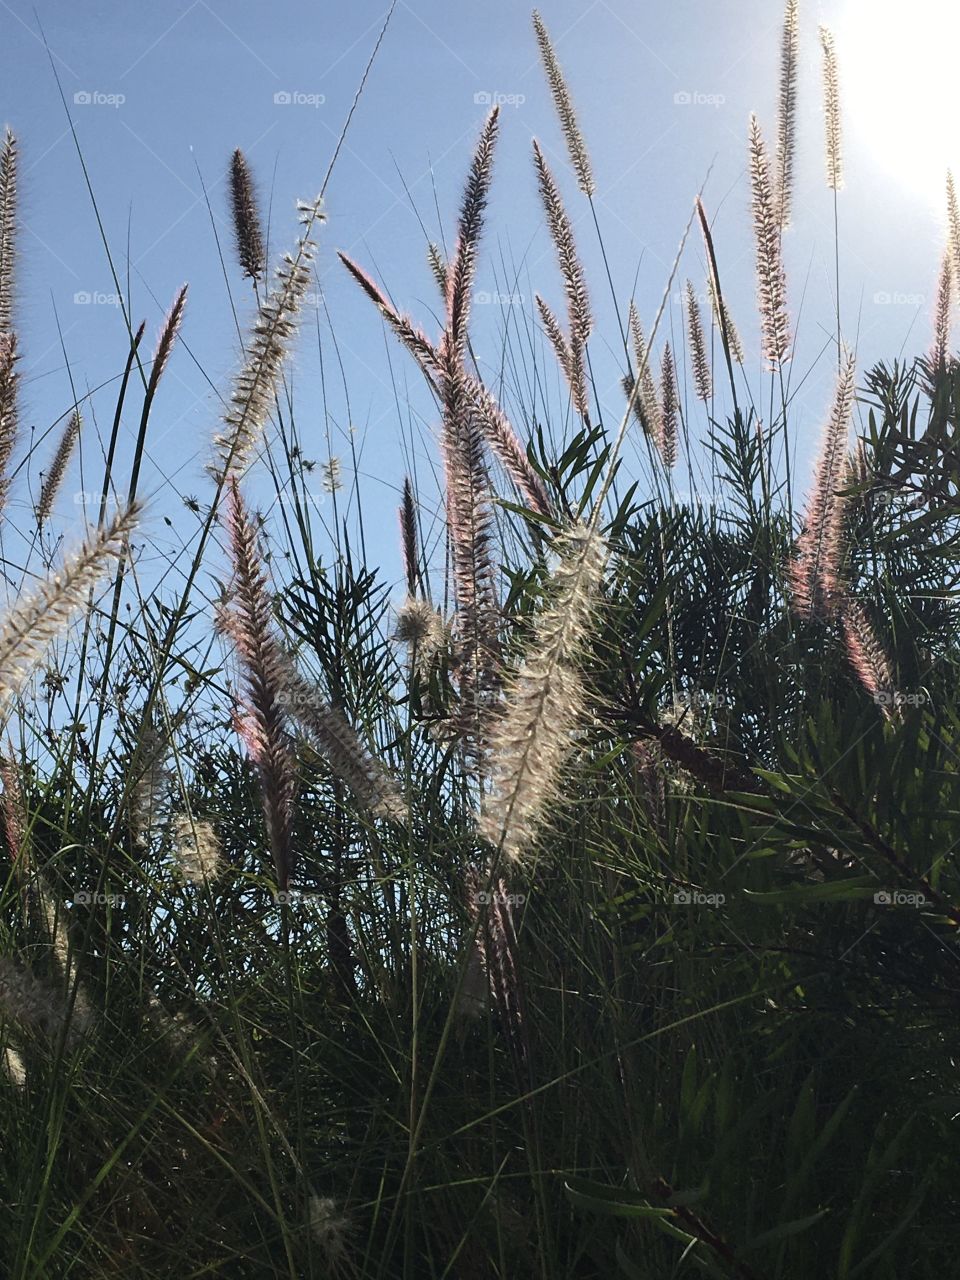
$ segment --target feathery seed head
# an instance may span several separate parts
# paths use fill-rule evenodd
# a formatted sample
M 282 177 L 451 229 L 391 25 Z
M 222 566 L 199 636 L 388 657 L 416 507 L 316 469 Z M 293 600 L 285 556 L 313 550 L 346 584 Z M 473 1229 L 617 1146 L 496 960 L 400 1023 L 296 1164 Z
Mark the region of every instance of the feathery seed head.
M 592 636 L 606 561 L 606 548 L 600 534 L 590 526 L 577 523 L 556 540 L 559 561 L 549 585 L 549 604 L 536 620 L 532 640 L 520 668 L 507 683 L 501 709 L 491 728 L 488 754 L 492 769 L 490 785 L 477 822 L 482 835 L 511 861 L 519 861 L 535 841 L 551 807 L 559 801 L 562 766 L 571 753 L 586 710 L 587 692 L 579 666 Z
M 173 825 L 174 840 L 173 845 L 173 857 L 180 873 L 190 883 L 201 885 L 215 880 L 222 870 L 222 851 L 220 843 L 212 824 L 208 821 L 196 819 L 187 814 L 180 814 L 175 817 Z
M 265 269 L 265 251 L 260 219 L 252 176 L 243 152 L 238 148 L 232 155 L 230 176 L 231 198 L 234 231 L 238 258 L 244 275 L 254 280 L 261 279 Z
M 675 465 L 677 457 L 678 437 L 679 402 L 676 371 L 671 345 L 668 341 L 664 347 L 661 365 L 661 403 L 659 419 L 660 435 L 656 441 L 664 466 L 669 469 Z
M 692 281 L 686 280 L 686 294 L 688 329 L 695 393 L 698 398 L 706 403 L 712 398 L 712 378 L 699 304 Z
M 452 259 L 447 274 L 446 311 L 449 340 L 462 355 L 466 345 L 471 296 L 476 272 L 479 242 L 491 181 L 494 150 L 498 132 L 499 107 L 494 107 L 487 119 L 473 159 L 461 205 L 457 239 Z
M 252 460 L 271 412 L 281 373 L 295 335 L 299 316 L 310 281 L 315 248 L 313 242 L 305 238 L 299 241 L 295 255 L 286 255 L 278 269 L 274 286 L 260 306 L 244 365 L 237 376 L 231 398 L 231 406 L 224 418 L 226 430 L 214 438 L 216 458 L 209 468 L 219 484 L 230 476 L 241 474 Z
M 756 115 L 750 119 L 750 148 L 753 215 L 756 249 L 759 304 L 764 358 L 773 369 L 788 359 L 790 344 L 790 325 L 786 302 L 786 279 L 783 265 L 780 229 L 772 191 L 769 159 Z
M 82 420 L 78 410 L 73 410 L 59 441 L 58 447 L 49 468 L 44 477 L 36 510 L 36 517 L 38 525 L 44 524 L 52 512 L 53 506 L 63 480 L 65 472 L 80 434 Z
M 789 225 L 791 216 L 796 138 L 797 73 L 799 56 L 799 35 L 798 0 L 787 0 L 784 19 L 781 50 L 781 72 L 778 117 L 778 130 L 774 198 L 778 224 L 782 229 Z
M 17 184 L 18 145 L 14 134 L 7 127 L 0 150 L 0 334 L 9 334 L 13 327 L 14 259 L 16 248 Z
M 162 327 L 152 364 L 147 395 L 152 396 L 166 367 L 182 322 L 188 288 L 185 283 L 178 292 Z
M 843 188 L 843 167 L 839 80 L 834 35 L 827 26 L 821 26 L 819 31 L 823 57 L 823 76 L 827 179 L 828 188 L 836 192 Z
M 535 10 L 533 14 L 533 23 L 542 60 L 572 165 L 582 192 L 589 197 L 595 192 L 595 184 L 586 143 L 580 130 L 568 88 L 548 33 L 539 12 Z
M 856 394 L 856 364 L 849 352 L 837 383 L 832 413 L 825 427 L 815 470 L 813 486 L 807 500 L 803 515 L 803 529 L 797 541 L 794 556 L 788 568 L 788 576 L 793 608 L 804 619 L 830 614 L 836 605 L 843 551 L 843 523 L 844 499 L 840 493 L 847 451 L 847 440 Z
M 76 553 L 68 558 L 60 571 L 51 575 L 29 594 L 19 598 L 0 620 L 0 718 L 5 714 L 11 700 L 18 694 L 51 643 L 64 632 L 75 614 L 86 605 L 88 595 L 110 565 L 124 554 L 127 540 L 137 521 L 140 509 L 136 503 L 117 514 L 109 525 L 101 529 Z

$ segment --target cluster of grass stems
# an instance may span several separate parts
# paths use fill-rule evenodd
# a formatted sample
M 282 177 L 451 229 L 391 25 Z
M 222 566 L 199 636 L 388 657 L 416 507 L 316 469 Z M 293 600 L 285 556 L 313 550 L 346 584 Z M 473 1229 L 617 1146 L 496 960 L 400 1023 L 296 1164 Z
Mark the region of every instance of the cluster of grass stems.
M 758 291 L 759 349 L 750 351 L 724 299 L 724 255 L 731 236 L 698 193 L 659 298 L 623 297 L 609 272 L 624 400 L 601 405 L 590 360 L 597 315 L 565 189 L 600 236 L 591 159 L 550 33 L 538 13 L 533 26 L 570 167 L 533 142 L 532 169 L 562 286 L 560 309 L 542 295 L 486 373 L 469 330 L 502 121 L 490 113 L 470 162 L 449 256 L 428 245 L 443 320 L 430 335 L 354 260 L 340 258 L 422 378 L 435 416 L 441 502 L 412 476 L 397 481 L 402 587 L 365 565 L 361 493 L 342 462 L 297 428 L 286 371 L 326 244 L 323 195 L 301 204 L 289 251 L 270 268 L 254 173 L 239 150 L 229 163 L 237 274 L 254 314 L 210 454 L 196 534 L 159 587 L 143 575 L 138 540 L 152 517 L 139 480 L 168 367 L 191 315 L 186 287 L 177 294 L 153 346 L 130 320 L 97 504 L 71 551 L 55 534 L 87 404 L 72 403 L 41 444 L 26 447 L 17 312 L 17 139 L 8 131 L 0 155 L 0 512 L 8 530 L 33 452 L 42 478 L 15 558 L 5 549 L 6 605 L 0 625 L 3 875 L 0 879 L 1 1274 L 12 1278 L 349 1276 L 383 1280 L 706 1276 L 751 1279 L 938 1277 L 957 1246 L 956 1137 L 960 963 L 958 618 L 960 369 L 950 339 L 960 280 L 960 216 L 953 181 L 931 350 L 911 363 L 860 369 L 840 316 L 841 69 L 831 34 L 822 28 L 827 184 L 836 230 L 836 390 L 813 449 L 794 432 L 796 330 L 787 266 L 798 123 L 800 6 L 786 2 L 776 129 L 753 116 L 745 133 Z M 117 444 L 128 427 L 137 440 L 129 475 L 120 475 Z M 812 482 L 798 485 L 796 459 L 816 450 Z

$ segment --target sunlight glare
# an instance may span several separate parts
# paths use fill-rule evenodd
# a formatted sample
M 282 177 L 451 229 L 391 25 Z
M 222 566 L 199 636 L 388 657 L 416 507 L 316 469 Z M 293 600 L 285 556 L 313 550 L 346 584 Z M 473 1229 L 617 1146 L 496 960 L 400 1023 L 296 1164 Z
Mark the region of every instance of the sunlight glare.
M 956 80 L 957 51 L 960 46 L 960 5 L 947 0 L 849 0 L 837 33 L 844 126 L 850 140 L 867 149 L 870 161 L 894 176 L 921 200 L 942 210 L 947 169 L 952 167 L 960 182 L 960 129 Z

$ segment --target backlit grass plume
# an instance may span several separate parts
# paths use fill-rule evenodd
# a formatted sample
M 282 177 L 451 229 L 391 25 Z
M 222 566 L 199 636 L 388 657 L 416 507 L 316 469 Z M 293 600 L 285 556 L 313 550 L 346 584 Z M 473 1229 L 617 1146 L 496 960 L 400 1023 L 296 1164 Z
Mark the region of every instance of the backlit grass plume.
M 953 172 L 948 170 L 947 184 L 948 244 L 953 266 L 954 277 L 956 288 L 960 291 L 960 205 L 957 194 Z
M 664 345 L 661 364 L 661 401 L 659 425 L 660 433 L 656 441 L 665 467 L 669 469 L 674 466 L 677 458 L 678 436 L 679 402 L 676 368 L 671 346 L 669 342 Z
M 401 536 L 401 546 L 406 584 L 409 595 L 414 596 L 417 590 L 419 558 L 416 507 L 413 488 L 409 477 L 404 478 L 402 501 L 399 510 L 399 517 Z
M 721 335 L 725 333 L 729 346 L 732 359 L 742 366 L 745 361 L 745 353 L 739 332 L 731 316 L 725 300 L 718 296 L 712 276 L 706 282 L 714 320 Z
M 257 448 L 273 407 L 280 376 L 297 328 L 298 317 L 312 276 L 311 269 L 316 247 L 307 234 L 300 239 L 294 254 L 285 256 L 277 271 L 275 285 L 261 304 L 243 366 L 237 377 L 231 397 L 231 406 L 225 415 L 225 430 L 214 438 L 216 457 L 210 468 L 218 482 L 245 470 Z M 323 217 L 319 201 L 302 216 L 308 229 Z
M 554 178 L 547 164 L 538 142 L 533 140 L 533 150 L 539 188 L 548 226 L 557 254 L 567 300 L 569 337 L 565 347 L 567 358 L 564 370 L 568 377 L 575 408 L 583 417 L 588 415 L 588 401 L 586 383 L 585 346 L 592 327 L 592 318 L 585 275 L 577 253 L 572 227 Z M 559 343 L 546 323 L 547 330 L 556 349 Z M 544 310 L 541 304 L 541 317 L 544 318 Z
M 798 0 L 787 0 L 782 34 L 778 118 L 778 128 L 774 196 L 778 224 L 783 230 L 791 221 L 796 138 L 797 75 L 799 52 Z
M 839 611 L 846 653 L 852 671 L 865 691 L 880 709 L 885 718 L 892 719 L 898 714 L 900 701 L 894 681 L 890 662 L 863 607 L 851 597 L 845 596 Z
M 0 333 L 0 512 L 5 505 L 10 482 L 10 463 L 17 439 L 18 417 L 18 393 L 17 349 L 15 336 L 11 333 Z
M 297 789 L 295 760 L 286 724 L 285 670 L 273 625 L 272 602 L 257 542 L 256 533 L 245 506 L 236 477 L 231 477 L 227 494 L 227 519 L 234 576 L 230 610 L 221 614 L 220 621 L 235 646 L 245 677 L 243 712 L 237 721 L 238 730 L 259 775 L 262 806 L 279 889 L 287 890 L 293 862 L 292 830 L 293 808 Z
M 18 694 L 51 643 L 64 632 L 77 612 L 85 606 L 89 593 L 110 566 L 123 555 L 127 538 L 135 526 L 139 513 L 138 505 L 132 504 L 116 515 L 109 525 L 97 531 L 83 547 L 66 560 L 61 570 L 52 574 L 30 593 L 17 600 L 0 621 L 0 715 L 5 714 L 11 700 Z
M 428 244 L 427 253 L 428 262 L 437 284 L 441 297 L 446 298 L 448 281 L 448 265 L 439 246 L 432 242 Z
M 788 572 L 792 604 L 796 612 L 804 619 L 830 614 L 836 607 L 842 554 L 843 499 L 840 494 L 845 472 L 849 428 L 856 394 L 855 361 L 849 353 L 838 379 L 832 411 L 824 430 L 815 470 L 813 485 L 803 512 L 803 525 Z
M 342 251 L 338 251 L 338 257 L 354 279 L 378 309 L 390 328 L 405 347 L 410 351 L 425 370 L 434 372 L 437 367 L 437 353 L 435 347 L 422 331 L 418 329 L 410 319 L 399 312 L 389 301 L 384 293 L 366 272 Z
M 581 727 L 589 701 L 580 666 L 591 637 L 598 606 L 606 558 L 605 544 L 596 529 L 577 523 L 558 538 L 556 548 L 560 558 L 549 585 L 549 603 L 537 619 L 528 649 L 518 672 L 506 683 L 501 710 L 491 726 L 489 743 L 490 789 L 482 804 L 478 825 L 484 837 L 511 861 L 519 861 L 535 842 L 537 835 L 560 796 L 562 767 L 574 748 L 576 731 Z
M 54 503 L 80 434 L 82 422 L 80 413 L 75 410 L 71 414 L 62 434 L 56 451 L 42 482 L 40 495 L 36 510 L 36 518 L 39 525 L 44 524 L 52 512 Z
M 261 223 L 253 181 L 245 156 L 240 149 L 235 149 L 231 160 L 230 188 L 234 233 L 238 259 L 245 275 L 255 281 L 263 277 L 265 266 L 265 252 Z
M 190 814 L 178 814 L 173 821 L 173 858 L 179 873 L 189 883 L 201 885 L 214 881 L 223 869 L 221 844 L 210 821 L 193 818 Z
M 779 366 L 788 358 L 790 343 L 790 325 L 786 301 L 786 279 L 783 265 L 780 228 L 772 187 L 769 160 L 757 117 L 753 115 L 750 120 L 750 156 L 753 214 L 763 355 L 771 367 Z
M 572 165 L 577 176 L 578 185 L 585 195 L 592 196 L 596 189 L 586 144 L 580 130 L 567 86 L 548 33 L 539 12 L 533 11 L 533 24 L 542 60 Z
M 828 187 L 835 192 L 843 188 L 843 166 L 839 79 L 834 34 L 824 25 L 819 30 L 823 62 L 823 81 L 825 128 L 825 149 Z
M 713 390 L 710 365 L 699 303 L 692 281 L 688 280 L 686 284 L 686 303 L 688 336 L 695 393 L 698 399 L 706 402 L 711 399 Z
M 292 661 L 283 654 L 280 671 L 283 684 L 282 700 L 291 717 L 305 729 L 336 775 L 349 786 L 359 801 L 376 816 L 402 822 L 406 815 L 406 808 L 396 783 L 384 764 L 364 748 L 357 734 L 340 711 L 323 698 L 319 691 L 297 671 Z
M 638 310 L 632 299 L 628 311 L 628 323 L 636 368 L 641 371 L 639 391 L 634 401 L 635 412 L 646 433 L 656 442 L 662 437 L 661 413 L 657 389 L 647 352 L 647 345 Z M 628 396 L 633 392 L 633 374 L 624 386 Z
M 14 258 L 16 249 L 17 185 L 18 149 L 17 141 L 11 130 L 7 127 L 0 151 L 0 334 L 9 334 L 13 327 Z
M 478 380 L 466 374 L 466 386 L 474 409 L 479 416 L 487 442 L 531 509 L 541 515 L 550 515 L 552 508 L 542 483 L 532 465 L 514 428 L 493 396 Z
M 932 373 L 938 373 L 946 369 L 950 352 L 950 344 L 954 273 L 951 254 L 948 249 L 943 255 L 939 277 L 934 318 L 934 340 L 928 358 Z
M 462 356 L 465 351 L 472 293 L 475 278 L 479 243 L 492 175 L 493 156 L 498 132 L 499 108 L 495 106 L 487 118 L 474 154 L 461 204 L 456 245 L 447 272 L 446 308 L 448 337 L 453 348 Z

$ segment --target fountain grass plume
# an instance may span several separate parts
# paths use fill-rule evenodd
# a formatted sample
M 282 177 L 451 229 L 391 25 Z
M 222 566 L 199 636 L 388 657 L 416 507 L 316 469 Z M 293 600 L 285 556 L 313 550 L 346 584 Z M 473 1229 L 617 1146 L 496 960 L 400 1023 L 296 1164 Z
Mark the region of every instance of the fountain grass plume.
M 135 502 L 119 512 L 109 525 L 100 529 L 56 571 L 31 592 L 21 596 L 0 620 L 0 706 L 5 714 L 11 702 L 22 689 L 36 664 L 40 661 L 53 641 L 64 633 L 74 617 L 86 604 L 90 593 L 107 569 L 124 555 L 127 540 L 138 520 L 140 509 Z
M 539 13 L 536 9 L 533 14 L 533 24 L 548 83 L 552 94 L 571 162 L 581 191 L 589 197 L 595 193 L 595 183 L 586 143 L 579 127 L 569 91 L 547 30 Z
M 838 379 L 831 413 L 824 429 L 814 474 L 813 485 L 803 511 L 803 529 L 796 543 L 794 555 L 788 568 L 788 580 L 793 608 L 804 619 L 831 614 L 836 606 L 843 549 L 843 522 L 844 500 L 841 490 L 847 453 L 847 441 L 856 393 L 856 369 L 854 357 L 849 353 Z
M 490 787 L 482 802 L 478 822 L 481 834 L 511 862 L 519 862 L 532 849 L 551 809 L 560 801 L 562 767 L 575 747 L 575 734 L 582 725 L 588 702 L 586 686 L 580 666 L 592 636 L 606 559 L 605 543 L 597 531 L 581 523 L 567 528 L 554 544 L 560 560 L 549 582 L 548 603 L 534 622 L 534 633 L 521 666 L 506 684 L 500 713 L 493 719 L 489 735 Z
M 252 176 L 244 154 L 240 149 L 236 149 L 231 157 L 230 178 L 230 190 L 235 242 L 238 259 L 245 276 L 255 281 L 262 278 L 265 268 L 265 250 L 257 199 Z
M 274 404 L 281 374 L 297 330 L 297 323 L 311 279 L 315 246 L 306 234 L 298 242 L 295 253 L 285 256 L 277 271 L 275 284 L 261 304 L 243 365 L 236 379 L 229 408 L 224 417 L 225 430 L 214 438 L 215 459 L 209 468 L 219 484 L 224 484 L 229 476 L 241 474 L 249 464 L 258 447 Z M 323 218 L 319 201 L 302 213 L 308 228 Z
M 780 229 L 771 182 L 770 164 L 757 116 L 750 117 L 750 162 L 758 286 L 758 297 L 764 358 L 773 369 L 788 359 L 790 345 L 790 325 L 786 301 L 786 279 L 783 265 Z

